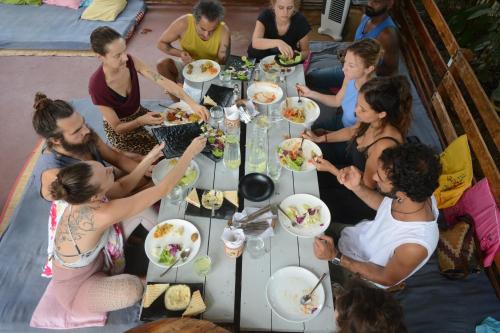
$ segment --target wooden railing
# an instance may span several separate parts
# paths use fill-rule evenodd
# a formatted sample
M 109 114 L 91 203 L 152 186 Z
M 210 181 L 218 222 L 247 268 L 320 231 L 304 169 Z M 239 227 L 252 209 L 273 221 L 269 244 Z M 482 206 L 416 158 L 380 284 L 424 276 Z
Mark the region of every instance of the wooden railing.
M 466 133 L 472 149 L 475 179 L 487 178 L 498 205 L 500 201 L 500 178 L 498 166 L 500 139 L 500 119 L 493 105 L 489 100 L 437 6 L 433 0 L 420 0 L 421 7 L 418 11 L 413 0 L 396 1 L 393 15 L 400 31 L 401 47 L 412 79 L 444 146 L 446 146 L 459 135 Z M 494 268 L 489 270 L 490 278 L 500 298 L 498 267 L 500 267 L 500 255 L 496 255 Z

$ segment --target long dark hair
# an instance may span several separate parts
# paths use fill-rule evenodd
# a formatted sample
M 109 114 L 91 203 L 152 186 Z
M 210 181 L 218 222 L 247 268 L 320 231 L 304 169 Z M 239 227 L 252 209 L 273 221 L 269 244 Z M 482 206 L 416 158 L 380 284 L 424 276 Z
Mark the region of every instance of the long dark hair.
M 404 138 L 406 137 L 412 120 L 412 99 L 409 82 L 405 76 L 400 75 L 388 77 L 375 77 L 366 82 L 361 88 L 358 94 L 363 94 L 366 101 L 376 113 L 386 112 L 386 117 L 381 119 L 383 127 L 389 124 L 398 129 Z M 354 140 L 360 137 L 366 132 L 370 125 L 367 123 L 361 123 Z
M 62 134 L 58 127 L 57 122 L 58 120 L 67 118 L 73 115 L 74 111 L 73 107 L 65 101 L 61 100 L 53 100 L 48 98 L 45 94 L 38 92 L 35 96 L 33 105 L 34 111 L 32 118 L 32 125 L 37 134 L 47 140 L 47 145 L 50 149 L 54 143 L 50 139 L 62 139 Z
M 52 197 L 56 200 L 63 200 L 71 204 L 81 204 L 88 201 L 99 192 L 100 188 L 98 186 L 90 184 L 90 180 L 92 176 L 92 168 L 90 164 L 84 162 L 80 162 L 61 169 L 58 173 L 56 178 L 50 186 L 50 192 Z

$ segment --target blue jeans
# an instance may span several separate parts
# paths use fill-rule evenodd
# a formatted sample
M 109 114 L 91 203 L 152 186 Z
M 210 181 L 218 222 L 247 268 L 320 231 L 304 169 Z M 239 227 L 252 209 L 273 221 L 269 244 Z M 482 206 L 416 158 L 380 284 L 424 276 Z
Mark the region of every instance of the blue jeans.
M 323 93 L 327 93 L 332 94 L 328 89 L 336 87 L 341 87 L 344 79 L 344 74 L 342 70 L 342 64 L 336 58 L 336 61 L 332 61 L 330 67 L 324 68 L 311 69 L 306 76 L 306 85 L 311 89 Z

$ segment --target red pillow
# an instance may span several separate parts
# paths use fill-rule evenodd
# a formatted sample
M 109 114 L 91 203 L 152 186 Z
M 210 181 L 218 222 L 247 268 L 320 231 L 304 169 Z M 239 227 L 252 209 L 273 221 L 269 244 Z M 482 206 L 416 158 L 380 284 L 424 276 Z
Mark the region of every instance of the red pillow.
M 448 224 L 452 224 L 456 217 L 468 214 L 473 218 L 475 231 L 480 243 L 480 248 L 484 256 L 483 266 L 487 267 L 491 266 L 495 256 L 500 250 L 500 211 L 496 204 L 495 199 L 493 196 L 486 177 L 465 191 L 461 198 L 454 206 L 443 209 L 444 216 Z

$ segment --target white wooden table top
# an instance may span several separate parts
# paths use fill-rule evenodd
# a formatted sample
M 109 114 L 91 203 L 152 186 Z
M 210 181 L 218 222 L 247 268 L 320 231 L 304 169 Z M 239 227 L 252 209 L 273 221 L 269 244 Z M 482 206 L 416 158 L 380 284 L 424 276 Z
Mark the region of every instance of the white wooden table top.
M 186 205 L 174 206 L 162 200 L 159 217 L 159 221 L 175 218 L 180 218 L 191 222 L 200 230 L 201 244 L 199 254 L 208 254 L 212 260 L 212 270 L 205 279 L 194 274 L 191 262 L 170 272 L 160 279 L 159 275 L 163 270 L 150 263 L 147 277 L 148 281 L 163 282 L 204 283 L 207 311 L 203 314 L 203 318 L 215 322 L 235 322 L 234 306 L 236 297 L 240 297 L 240 330 L 302 332 L 335 332 L 335 324 L 331 286 L 329 277 L 322 282 L 326 297 L 323 309 L 317 317 L 309 322 L 297 324 L 285 321 L 273 313 L 266 300 L 265 287 L 268 280 L 273 273 L 286 266 L 299 266 L 309 270 L 319 277 L 324 272 L 329 273 L 327 262 L 316 259 L 313 252 L 313 239 L 299 238 L 290 234 L 278 225 L 272 238 L 266 239 L 266 254 L 260 258 L 254 259 L 245 252 L 242 257 L 241 288 L 241 295 L 235 295 L 236 275 L 236 260 L 228 258 L 224 253 L 223 244 L 220 237 L 226 224 L 224 220 L 209 218 L 188 216 L 184 214 Z M 273 196 L 270 200 L 258 203 L 245 201 L 244 207 L 259 207 L 271 203 L 278 203 L 288 196 L 295 193 L 308 193 L 319 197 L 319 192 L 316 171 L 305 173 L 294 173 L 282 168 L 281 178 Z M 230 171 L 225 168 L 222 162 L 216 163 L 201 155 L 195 158 L 202 172 L 197 183 L 197 188 L 228 190 L 237 189 L 239 174 L 238 170 Z M 272 125 L 268 132 L 269 149 L 275 151 L 277 145 L 287 137 L 297 137 L 303 127 L 294 125 L 283 120 Z M 294 73 L 286 77 L 285 96 L 296 96 L 295 83 L 304 83 L 303 67 L 299 64 Z M 197 85 L 205 93 L 211 83 L 221 83 L 217 78 L 212 81 Z M 253 124 L 249 123 L 246 130 L 248 143 Z M 279 106 L 278 102 L 271 107 Z

